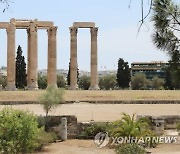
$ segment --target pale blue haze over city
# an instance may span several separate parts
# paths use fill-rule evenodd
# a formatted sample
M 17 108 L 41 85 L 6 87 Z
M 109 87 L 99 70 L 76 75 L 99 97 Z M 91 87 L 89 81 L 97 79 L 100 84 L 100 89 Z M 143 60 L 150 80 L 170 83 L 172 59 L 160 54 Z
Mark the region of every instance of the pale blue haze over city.
M 54 21 L 55 26 L 58 26 L 57 39 L 57 69 L 68 69 L 70 54 L 70 36 L 69 27 L 72 26 L 73 22 L 80 21 L 84 21 L 95 22 L 97 27 L 99 27 L 98 40 L 98 66 L 99 70 L 113 70 L 117 69 L 117 63 L 119 58 L 122 58 L 130 63 L 133 62 L 168 61 L 169 57 L 163 52 L 159 50 L 153 45 L 151 35 L 152 37 L 153 28 L 152 23 L 147 19 L 145 24 L 142 27 L 137 37 L 138 28 L 141 17 L 141 10 L 140 1 L 136 0 L 133 0 L 130 9 L 128 8 L 129 0 L 76 0 L 78 1 L 70 0 L 32 0 L 28 1 L 20 0 L 11 0 L 15 2 L 10 3 L 10 8 L 4 13 L 2 13 L 3 6 L 1 4 L 0 22 L 8 22 L 11 18 L 22 19 L 37 19 L 43 21 Z M 78 29 L 78 65 L 80 70 L 90 71 L 90 29 Z M 47 32 L 44 30 L 38 30 L 38 69 L 47 69 Z M 6 66 L 7 60 L 7 36 L 5 30 L 0 30 L 0 66 Z M 27 61 L 27 34 L 26 30 L 16 30 L 16 50 L 18 45 L 22 46 L 24 56 Z M 148 12 L 148 0 L 145 6 L 145 11 Z

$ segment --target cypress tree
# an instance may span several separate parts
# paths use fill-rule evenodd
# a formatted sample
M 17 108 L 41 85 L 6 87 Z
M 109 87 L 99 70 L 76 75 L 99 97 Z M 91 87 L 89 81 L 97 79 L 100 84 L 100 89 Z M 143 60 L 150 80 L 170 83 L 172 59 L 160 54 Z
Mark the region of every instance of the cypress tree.
M 70 61 L 69 63 L 69 68 L 67 76 L 67 85 L 70 85 Z M 79 70 L 77 65 L 77 82 L 79 82 Z
M 67 76 L 67 85 L 70 85 L 70 61 L 69 63 L 69 68 Z
M 16 87 L 22 89 L 20 88 L 25 88 L 26 85 L 27 87 L 27 79 L 26 68 L 25 57 L 23 56 L 22 55 L 23 52 L 21 46 L 19 45 L 17 50 L 16 63 Z
M 124 89 L 124 88 L 128 88 L 129 86 L 131 76 L 130 75 L 130 71 L 129 67 L 128 62 L 124 62 L 124 61 L 121 57 L 118 62 L 117 78 L 117 80 L 118 86 Z

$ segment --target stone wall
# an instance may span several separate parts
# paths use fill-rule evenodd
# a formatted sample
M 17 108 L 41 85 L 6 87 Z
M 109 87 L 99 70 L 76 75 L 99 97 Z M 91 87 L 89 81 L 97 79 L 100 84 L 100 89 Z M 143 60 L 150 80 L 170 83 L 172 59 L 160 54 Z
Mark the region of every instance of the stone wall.
M 77 137 L 79 133 L 77 119 L 75 116 L 51 116 L 47 117 L 47 129 L 48 131 L 52 131 L 56 133 L 58 138 L 60 139 L 61 123 L 61 121 L 62 117 L 66 117 L 67 119 L 67 135 L 68 139 L 77 138 Z M 43 126 L 45 121 L 45 117 L 39 117 L 38 120 L 39 125 L 42 126 Z
M 99 100 L 98 101 L 94 100 L 90 101 L 88 100 L 84 100 L 80 101 L 67 101 L 63 104 L 68 104 L 79 103 L 84 102 L 92 104 L 180 104 L 180 100 L 104 100 L 106 101 L 102 100 L 103 101 Z M 0 101 L 0 105 L 13 105 L 34 104 L 39 104 L 39 102 L 37 101 Z
M 154 119 L 162 119 L 164 122 L 164 127 L 165 131 L 167 129 L 176 129 L 177 123 L 179 123 L 180 121 L 180 116 L 173 115 L 175 116 L 171 115 L 168 115 L 164 116 L 160 116 L 156 117 L 150 116 L 146 116 L 153 120 Z
M 75 139 L 81 137 L 79 136 L 82 131 L 86 129 L 85 128 L 90 126 L 94 124 L 104 124 L 108 122 L 85 122 L 79 123 L 77 122 L 77 118 L 74 116 L 70 116 L 70 115 L 68 116 L 49 116 L 47 120 L 48 126 L 47 124 L 47 129 L 48 131 L 52 131 L 56 133 L 59 139 L 60 139 L 61 123 L 61 121 L 62 117 L 66 117 L 67 119 L 67 135 L 68 139 Z M 180 116 L 161 116 L 157 117 L 149 116 L 144 116 L 138 115 L 137 118 L 144 117 L 145 117 L 149 118 L 152 122 L 154 130 L 160 135 L 163 134 L 164 130 L 169 129 L 176 129 L 176 126 L 179 121 L 180 123 Z M 39 125 L 42 126 L 44 125 L 44 117 L 39 117 L 38 120 Z
M 180 116 L 161 116 L 165 119 L 164 120 L 165 129 L 176 129 L 177 123 L 180 123 Z

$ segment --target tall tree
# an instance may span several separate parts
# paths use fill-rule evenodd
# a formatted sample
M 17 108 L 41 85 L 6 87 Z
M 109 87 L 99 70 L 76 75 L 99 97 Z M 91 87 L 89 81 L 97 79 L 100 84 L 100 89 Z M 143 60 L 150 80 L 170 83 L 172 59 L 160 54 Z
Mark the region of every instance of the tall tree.
M 132 77 L 131 81 L 132 89 L 135 90 L 142 90 L 147 89 L 148 81 L 145 75 L 146 74 L 138 73 L 136 75 Z
M 153 41 L 157 48 L 167 52 L 169 54 L 170 58 L 170 69 L 168 70 L 169 76 L 170 77 L 172 82 L 172 86 L 177 89 L 180 88 L 180 72 L 180 40 L 179 36 L 180 28 L 180 9 L 178 5 L 174 4 L 172 0 L 154 0 L 153 5 L 153 15 L 152 20 L 154 23 L 154 27 L 155 31 L 153 35 Z
M 66 85 L 66 81 L 62 75 L 57 75 L 57 87 L 60 88 L 65 88 Z
M 165 84 L 164 85 L 165 89 L 173 90 L 173 87 L 171 79 L 171 72 L 170 67 L 166 67 L 168 68 L 165 68 Z
M 154 76 L 151 82 L 151 84 L 152 88 L 156 90 L 160 90 L 163 86 L 164 84 L 164 80 L 158 77 L 159 76 Z
M 103 76 L 99 78 L 99 85 L 100 89 L 110 90 L 111 88 L 113 90 L 116 86 L 117 84 L 116 79 L 116 75 L 105 75 L 107 76 Z
M 25 88 L 23 87 L 27 86 L 27 78 L 26 69 L 26 65 L 24 56 L 22 56 L 23 51 L 22 50 L 21 46 L 19 45 L 17 50 L 16 65 L 16 87 L 19 88 Z
M 153 13 L 152 20 L 154 24 L 154 28 L 153 41 L 159 50 L 160 49 L 164 51 L 167 51 L 169 55 L 173 55 L 175 51 L 178 51 L 178 55 L 179 53 L 179 49 L 180 41 L 178 37 L 180 29 L 180 8 L 171 1 L 173 0 L 154 0 L 153 7 Z
M 117 78 L 117 80 L 118 86 L 124 89 L 124 88 L 128 88 L 129 87 L 130 79 L 131 79 L 130 70 L 128 63 L 129 62 L 124 62 L 124 61 L 121 57 L 118 62 Z
M 0 87 L 1 85 L 3 89 L 4 88 L 7 86 L 7 76 L 0 76 Z
M 179 60 L 180 58 L 180 54 L 178 54 L 178 51 L 175 51 L 172 57 L 172 59 L 173 60 L 169 61 L 169 65 L 170 77 L 173 89 L 180 89 L 180 64 Z
M 38 74 L 38 88 L 41 89 L 46 89 L 47 87 L 47 76 L 42 75 Z
M 84 90 L 88 90 L 90 86 L 90 77 L 89 76 L 83 75 L 84 76 L 80 77 L 78 85 L 80 86 L 78 87 Z
M 12 1 L 8 0 L 0 0 L 0 3 L 3 3 L 4 5 L 3 13 L 4 12 L 9 8 L 9 3 Z
M 69 63 L 69 68 L 67 76 L 67 85 L 70 85 L 70 61 Z
M 67 76 L 67 85 L 70 85 L 70 61 L 69 63 L 69 68 Z M 79 70 L 77 65 L 77 82 L 79 82 Z

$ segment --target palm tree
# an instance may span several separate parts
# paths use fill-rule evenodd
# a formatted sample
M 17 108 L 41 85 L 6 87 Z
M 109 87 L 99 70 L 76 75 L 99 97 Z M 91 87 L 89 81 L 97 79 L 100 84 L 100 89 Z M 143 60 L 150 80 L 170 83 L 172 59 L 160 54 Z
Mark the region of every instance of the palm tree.
M 117 137 L 121 136 L 122 137 L 143 137 L 147 136 L 151 134 L 152 136 L 151 128 L 150 130 L 151 126 L 150 123 L 151 123 L 149 119 L 145 118 L 141 118 L 137 120 L 135 120 L 135 114 L 132 115 L 132 117 L 129 117 L 131 116 L 125 113 L 122 113 L 123 118 L 122 116 L 121 120 L 116 121 L 113 123 L 109 132 L 111 136 Z

